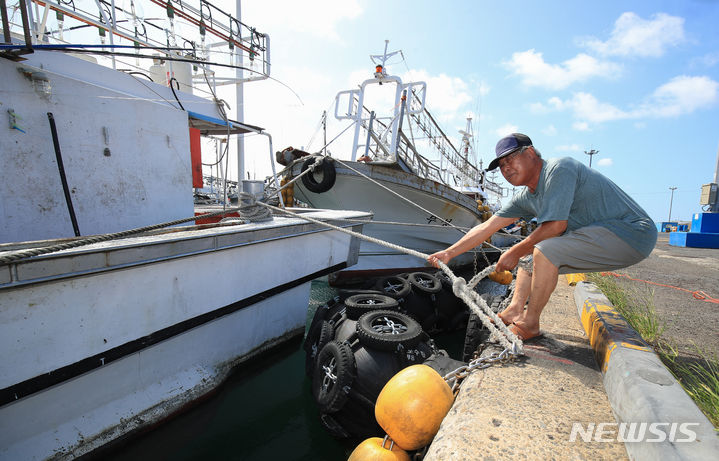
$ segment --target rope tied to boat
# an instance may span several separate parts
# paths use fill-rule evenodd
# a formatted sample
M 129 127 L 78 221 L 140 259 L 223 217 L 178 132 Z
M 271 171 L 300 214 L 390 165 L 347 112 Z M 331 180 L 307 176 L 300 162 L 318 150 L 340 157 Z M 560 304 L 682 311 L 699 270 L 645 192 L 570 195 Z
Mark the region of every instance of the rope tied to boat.
M 459 297 L 481 321 L 490 332 L 490 338 L 498 342 L 514 357 L 523 355 L 523 343 L 503 322 L 473 288 L 494 269 L 496 265 L 490 265 L 476 275 L 467 283 L 462 277 L 457 277 L 445 263 L 438 261 L 439 267 L 447 276 L 452 284 L 455 295 Z M 429 256 L 421 252 L 369 236 L 303 215 L 299 214 L 258 201 L 259 205 L 269 208 L 280 214 L 288 215 L 315 223 L 350 235 L 354 237 L 414 256 L 426 261 Z
M 228 208 L 222 210 L 191 217 L 153 225 L 128 230 L 114 233 L 96 235 L 50 246 L 17 251 L 4 255 L 0 256 L 0 265 L 7 264 L 32 257 L 75 248 L 91 244 L 109 241 L 164 228 L 173 226 L 200 219 L 209 218 L 237 211 L 240 208 Z
M 312 164 L 308 166 L 306 170 L 302 172 L 286 183 L 278 188 L 277 192 L 287 188 L 292 185 L 301 178 L 306 175 L 312 173 L 325 161 L 332 161 L 331 157 L 324 156 L 320 156 L 318 161 L 313 162 Z M 277 174 L 281 175 L 286 173 L 291 169 L 288 167 Z M 273 191 L 271 195 L 277 193 Z
M 273 216 L 271 210 L 267 208 L 259 206 L 256 197 L 252 194 L 245 192 L 240 192 L 238 197 L 239 201 L 239 211 L 240 217 L 251 222 L 263 222 L 272 220 Z

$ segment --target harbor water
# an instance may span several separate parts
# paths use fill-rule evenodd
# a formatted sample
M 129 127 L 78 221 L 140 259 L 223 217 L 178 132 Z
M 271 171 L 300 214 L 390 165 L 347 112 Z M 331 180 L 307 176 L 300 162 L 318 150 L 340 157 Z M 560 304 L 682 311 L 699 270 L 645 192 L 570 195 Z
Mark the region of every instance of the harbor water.
M 354 447 L 354 442 L 337 441 L 324 430 L 319 419 L 319 412 L 311 392 L 311 382 L 305 373 L 305 353 L 302 347 L 302 338 L 298 337 L 238 367 L 216 393 L 187 411 L 148 431 L 113 447 L 94 454 L 92 458 L 115 461 L 127 461 L 141 459 L 166 460 L 284 460 L 288 461 L 315 460 L 346 460 Z M 315 309 L 333 296 L 334 292 L 325 281 L 314 281 L 308 312 L 308 321 L 312 318 Z M 455 358 L 460 355 L 464 337 L 463 331 L 435 338 L 438 346 Z

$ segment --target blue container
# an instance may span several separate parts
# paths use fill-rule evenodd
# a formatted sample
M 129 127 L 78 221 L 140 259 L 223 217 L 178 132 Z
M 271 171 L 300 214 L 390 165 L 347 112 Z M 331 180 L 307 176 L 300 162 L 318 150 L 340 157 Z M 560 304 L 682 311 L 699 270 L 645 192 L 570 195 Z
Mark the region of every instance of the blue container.
M 657 224 L 656 222 L 657 231 L 661 233 L 666 232 L 670 232 L 676 229 L 678 225 L 678 223 L 677 222 L 658 222 Z
M 697 213 L 693 215 L 692 223 L 691 227 L 693 232 L 702 233 L 719 233 L 719 213 Z
M 669 240 L 669 244 L 673 246 L 699 248 L 719 248 L 719 233 L 680 232 L 671 232 Z

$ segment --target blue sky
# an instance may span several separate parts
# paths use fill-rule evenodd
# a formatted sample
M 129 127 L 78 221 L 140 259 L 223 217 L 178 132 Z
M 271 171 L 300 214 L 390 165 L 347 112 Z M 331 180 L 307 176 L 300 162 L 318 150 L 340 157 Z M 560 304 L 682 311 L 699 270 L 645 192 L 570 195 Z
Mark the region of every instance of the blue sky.
M 427 1 L 325 0 L 307 1 L 263 0 L 243 3 L 242 21 L 271 36 L 272 75 L 295 92 L 272 80 L 245 84 L 245 121 L 267 128 L 273 134 L 275 151 L 290 145 L 305 147 L 316 131 L 322 110 L 331 111 L 335 93 L 356 87 L 374 71 L 368 55 L 382 53 L 385 38 L 390 40 L 390 50 L 402 49 L 405 60 L 393 59 L 388 71 L 409 80 L 427 81 L 427 106 L 457 143 L 467 115 L 472 115 L 478 153 L 485 164 L 493 157 L 494 145 L 501 136 L 515 130 L 528 134 L 545 158 L 570 156 L 588 164 L 587 150 L 597 149 L 591 164 L 635 198 L 656 222 L 668 220 L 671 187 L 675 187 L 671 219 L 688 220 L 699 211 L 700 186 L 713 180 L 719 144 L 719 36 L 716 32 L 719 15 L 719 1 L 613 1 L 591 2 L 561 1 Z M 247 168 L 265 172 L 266 152 L 249 141 Z M 339 132 L 347 123 L 329 119 L 328 138 Z M 339 143 L 332 147 L 334 156 L 349 158 Z M 321 134 L 317 134 L 311 150 L 321 147 Z M 234 2 L 218 1 L 229 10 L 234 10 Z

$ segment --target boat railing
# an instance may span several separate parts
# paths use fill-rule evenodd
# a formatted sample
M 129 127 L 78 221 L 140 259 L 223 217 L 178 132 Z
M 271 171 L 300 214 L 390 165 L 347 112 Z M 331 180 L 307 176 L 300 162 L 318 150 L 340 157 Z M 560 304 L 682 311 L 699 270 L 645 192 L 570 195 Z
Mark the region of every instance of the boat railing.
M 418 152 L 416 148 L 403 131 L 400 131 L 397 146 L 397 155 L 403 164 L 413 172 L 419 176 L 428 178 L 446 184 L 441 175 L 440 169 Z M 367 154 L 372 156 L 372 158 L 394 161 L 393 155 L 379 133 L 377 132 L 386 133 L 389 126 L 380 119 L 372 117 L 371 112 L 368 108 L 363 107 L 363 112 L 367 115 L 362 120 L 362 126 L 368 133 L 368 143 L 364 146 Z
M 217 85 L 269 78 L 270 73 L 269 50 L 269 37 L 205 0 L 126 0 L 122 2 L 103 0 L 20 0 L 12 6 L 6 0 L 0 0 L 4 43 L 0 47 L 0 52 L 18 54 L 38 49 L 61 51 L 91 56 L 96 61 L 119 70 L 142 73 L 151 80 L 162 78 L 161 83 L 170 86 L 174 77 L 191 86 L 193 77 L 197 82 L 207 83 L 208 77 Z M 226 72 L 217 72 L 222 69 L 241 69 L 246 72 L 240 77 Z M 169 64 L 161 69 L 156 68 L 160 64 Z M 26 39 L 21 44 L 21 33 Z
M 466 156 L 461 154 L 444 132 L 429 111 L 426 108 L 421 111 L 414 111 L 409 115 L 415 125 L 419 128 L 443 159 L 447 161 L 451 165 L 453 174 L 465 181 L 471 184 L 479 184 L 482 180 L 482 173 Z
M 503 187 L 486 177 L 485 173 L 474 165 L 467 156 L 462 154 L 453 144 L 427 109 L 418 107 L 420 98 L 408 98 L 413 107 L 407 113 L 408 129 L 401 129 L 397 140 L 396 159 L 383 135 L 388 134 L 391 123 L 386 123 L 380 118 L 374 117 L 369 108 L 362 106 L 361 126 L 367 134 L 365 144 L 358 146 L 364 149 L 363 153 L 376 160 L 389 161 L 397 161 L 415 174 L 449 186 L 457 187 L 482 185 L 485 190 L 493 192 L 498 196 L 503 196 Z M 428 140 L 427 146 L 437 152 L 441 159 L 439 167 L 419 153 L 412 135 L 414 127 Z M 348 111 L 355 114 L 358 110 L 359 102 L 356 92 L 351 92 Z M 449 168 L 442 168 L 446 163 Z M 443 174 L 443 170 L 451 174 Z

